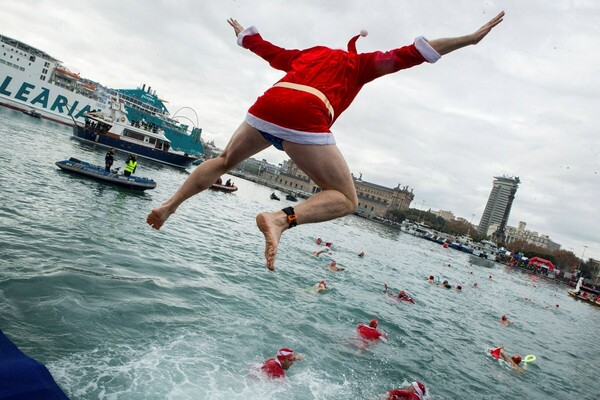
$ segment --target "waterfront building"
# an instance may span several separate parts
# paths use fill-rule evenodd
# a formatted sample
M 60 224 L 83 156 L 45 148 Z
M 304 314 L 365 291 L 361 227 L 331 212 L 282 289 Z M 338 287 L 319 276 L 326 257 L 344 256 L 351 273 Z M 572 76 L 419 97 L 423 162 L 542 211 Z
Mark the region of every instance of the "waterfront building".
M 507 245 L 516 241 L 522 241 L 546 249 L 550 252 L 558 251 L 561 247 L 561 245 L 551 240 L 548 235 L 542 234 L 535 231 L 526 230 L 526 222 L 520 221 L 518 227 L 506 226 L 505 231 L 505 239 L 504 244 Z M 498 224 L 491 224 L 486 234 L 490 235 L 498 230 Z
M 446 221 L 452 221 L 456 218 L 453 212 L 451 211 L 437 210 L 439 211 L 429 211 L 433 214 L 444 219 Z
M 505 231 L 511 209 L 520 180 L 519 177 L 504 177 L 494 177 L 493 187 L 487 202 L 485 209 L 478 226 L 478 231 L 479 235 L 487 235 L 489 226 L 497 223 L 497 228 L 492 235 L 494 240 L 502 244 L 505 239 Z
M 363 216 L 385 218 L 392 219 L 392 211 L 407 210 L 414 198 L 413 190 L 407 186 L 401 187 L 399 183 L 395 188 L 390 188 L 362 180 L 362 173 L 358 178 L 353 175 L 354 183 L 356 188 L 358 199 L 358 207 L 356 213 Z

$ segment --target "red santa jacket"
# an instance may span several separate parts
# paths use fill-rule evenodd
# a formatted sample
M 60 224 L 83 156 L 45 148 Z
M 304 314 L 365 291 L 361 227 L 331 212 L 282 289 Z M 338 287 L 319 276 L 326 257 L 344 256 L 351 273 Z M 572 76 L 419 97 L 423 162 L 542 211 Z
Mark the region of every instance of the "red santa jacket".
M 325 134 L 331 133 L 329 128 L 335 121 L 350 105 L 364 84 L 384 75 L 396 72 L 426 62 L 435 62 L 440 56 L 427 42 L 423 37 L 417 38 L 414 44 L 385 52 L 379 51 L 359 54 L 338 49 L 332 49 L 322 46 L 313 47 L 305 50 L 288 50 L 277 46 L 263 39 L 255 27 L 250 27 L 238 35 L 238 44 L 250 50 L 264 59 L 274 68 L 287 73 L 280 81 L 309 86 L 323 93 L 333 108 L 334 113 L 333 118 L 323 102 L 312 94 L 287 88 L 272 87 L 261 96 L 250 109 L 248 123 L 260 130 L 264 128 L 275 128 L 275 132 L 267 130 L 267 132 L 284 139 L 291 139 L 285 136 L 285 131 Z M 283 128 L 281 133 L 277 131 L 277 127 Z

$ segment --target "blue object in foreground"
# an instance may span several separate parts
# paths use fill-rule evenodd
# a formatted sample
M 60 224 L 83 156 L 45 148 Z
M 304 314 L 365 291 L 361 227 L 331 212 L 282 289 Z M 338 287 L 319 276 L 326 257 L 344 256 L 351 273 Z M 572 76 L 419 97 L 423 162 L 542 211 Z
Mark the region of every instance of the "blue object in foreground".
M 139 190 L 153 189 L 157 186 L 155 181 L 150 179 L 133 176 L 126 176 L 122 174 L 107 171 L 102 167 L 90 164 L 71 157 L 69 160 L 57 161 L 55 164 L 60 168 L 65 171 L 82 175 L 107 183 L 125 187 L 132 189 Z
M 42 364 L 27 356 L 22 352 L 0 331 L 0 400 L 18 400 L 22 399 L 26 400 L 37 399 L 51 400 L 58 399 L 69 399 L 54 380 L 47 368 Z

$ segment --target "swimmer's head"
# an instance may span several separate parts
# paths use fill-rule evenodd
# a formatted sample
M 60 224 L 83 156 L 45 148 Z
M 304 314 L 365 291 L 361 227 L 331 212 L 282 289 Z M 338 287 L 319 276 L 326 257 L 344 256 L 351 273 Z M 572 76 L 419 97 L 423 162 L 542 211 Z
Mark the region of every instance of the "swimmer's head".
M 559 308 L 559 304 L 556 304 L 556 308 Z
M 331 242 L 327 242 L 326 241 L 325 246 L 330 247 L 332 246 L 332 243 Z
M 372 319 L 369 324 L 370 327 L 375 328 L 378 326 L 378 320 L 376 319 Z
M 278 351 L 277 355 L 277 359 L 279 360 L 290 359 L 290 360 L 294 358 L 294 351 L 288 348 L 282 348 Z
M 331 266 L 335 266 L 337 264 L 335 260 L 331 260 L 330 265 Z
M 410 387 L 406 390 L 408 391 L 417 394 L 417 395 L 419 399 L 423 399 L 425 398 L 426 390 L 425 386 L 421 382 L 415 381 L 413 382 L 412 382 Z
M 448 284 L 448 282 L 449 281 L 445 280 L 441 283 L 444 285 Z
M 503 321 L 507 321 L 507 316 L 506 315 L 502 315 L 501 320 Z
M 457 285 L 456 289 L 459 291 L 463 290 L 462 289 L 462 286 L 461 285 Z
M 316 242 L 319 246 L 322 242 L 322 239 L 320 237 L 316 239 Z
M 522 359 L 522 357 L 521 356 L 517 354 L 512 357 L 511 358 L 514 363 L 515 361 L 515 365 L 516 363 L 517 365 L 521 363 Z
M 399 296 L 404 295 L 406 295 L 406 292 L 403 290 L 402 289 L 399 293 Z
M 320 281 L 320 285 L 323 285 L 325 288 L 327 284 L 325 280 L 321 280 L 323 281 Z
M 429 280 L 434 280 L 434 276 L 432 275 L 430 275 L 429 278 Z

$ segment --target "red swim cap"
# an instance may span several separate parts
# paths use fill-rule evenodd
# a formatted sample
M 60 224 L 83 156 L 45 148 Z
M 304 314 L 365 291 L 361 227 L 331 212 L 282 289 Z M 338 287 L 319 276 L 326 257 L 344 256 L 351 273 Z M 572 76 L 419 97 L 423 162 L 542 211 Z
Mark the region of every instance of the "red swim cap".
M 519 355 L 514 355 L 511 359 L 518 365 L 522 360 L 521 356 Z
M 457 285 L 456 289 L 457 287 L 457 290 L 462 290 L 462 286 L 461 285 Z
M 411 386 L 415 389 L 416 393 L 419 398 L 420 399 L 424 399 L 426 393 L 426 389 L 424 385 L 420 382 L 416 381 L 411 383 Z
M 372 319 L 369 324 L 370 327 L 375 328 L 376 328 L 378 324 L 378 320 L 376 319 Z
M 332 246 L 332 243 L 331 242 L 327 242 L 326 241 L 325 246 L 330 247 Z
M 286 348 L 282 348 L 278 351 L 277 355 L 277 359 L 282 360 L 286 359 L 290 360 L 294 358 L 294 351 L 290 349 Z
M 322 284 L 325 286 L 326 286 L 326 282 L 327 281 L 323 280 L 319 283 Z
M 506 315 L 502 315 L 501 319 L 503 320 L 501 321 L 506 321 L 507 319 Z
M 434 278 L 434 276 L 430 275 L 429 278 L 429 280 L 433 280 Z

